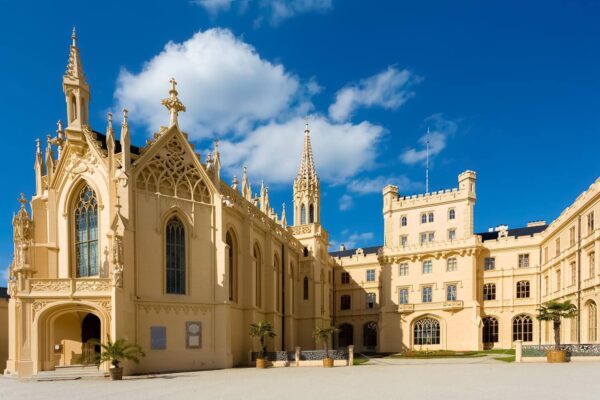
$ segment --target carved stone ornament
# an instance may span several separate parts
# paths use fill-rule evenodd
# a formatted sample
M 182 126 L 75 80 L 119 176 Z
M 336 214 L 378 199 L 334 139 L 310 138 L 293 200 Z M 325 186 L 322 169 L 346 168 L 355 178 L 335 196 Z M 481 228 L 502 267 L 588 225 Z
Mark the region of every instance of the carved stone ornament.
M 13 228 L 14 256 L 13 267 L 16 271 L 22 268 L 27 264 L 27 253 L 33 237 L 33 223 L 27 211 L 26 207 L 27 201 L 23 193 L 21 193 L 21 197 L 17 200 L 21 203 L 21 207 L 19 211 L 13 218 Z

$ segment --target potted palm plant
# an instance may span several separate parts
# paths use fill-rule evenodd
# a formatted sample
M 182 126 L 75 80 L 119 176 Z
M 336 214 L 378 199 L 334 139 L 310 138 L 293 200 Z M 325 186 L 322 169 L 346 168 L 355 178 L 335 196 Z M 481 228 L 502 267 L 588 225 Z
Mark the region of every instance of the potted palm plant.
M 99 343 L 101 347 L 101 351 L 97 355 L 97 363 L 110 362 L 111 366 L 110 371 L 111 380 L 122 380 L 123 373 L 123 369 L 121 365 L 121 361 L 132 361 L 138 364 L 140 358 L 145 356 L 145 354 L 140 346 L 136 344 L 128 344 L 125 339 L 118 339 L 112 343 L 110 336 L 106 343 Z
M 538 310 L 537 319 L 543 321 L 552 321 L 553 324 L 555 345 L 553 350 L 547 350 L 547 362 L 552 363 L 559 363 L 568 361 L 566 351 L 561 349 L 560 331 L 561 321 L 564 318 L 575 318 L 578 314 L 577 307 L 568 300 L 563 302 L 557 301 L 550 301 L 543 304 Z
M 318 341 L 322 342 L 324 347 L 325 355 L 323 359 L 323 367 L 329 368 L 333 367 L 333 359 L 329 357 L 329 353 L 328 346 L 329 340 L 334 333 L 338 331 L 338 329 L 332 326 L 328 326 L 326 327 L 317 327 L 313 332 L 313 337 Z
M 250 325 L 250 336 L 252 337 L 259 338 L 260 342 L 260 348 L 256 360 L 256 368 L 262 369 L 266 368 L 266 362 L 265 358 L 266 348 L 265 339 L 275 337 L 276 335 L 273 331 L 273 327 L 270 322 L 265 321 L 261 321 Z

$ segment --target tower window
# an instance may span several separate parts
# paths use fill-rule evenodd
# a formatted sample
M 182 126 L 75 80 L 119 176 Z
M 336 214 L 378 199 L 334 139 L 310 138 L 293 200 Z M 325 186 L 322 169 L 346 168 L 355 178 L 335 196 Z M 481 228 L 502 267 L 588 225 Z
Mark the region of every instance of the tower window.
M 98 206 L 95 192 L 86 184 L 80 192 L 78 201 L 75 206 L 74 220 L 75 228 L 75 246 L 76 276 L 81 277 L 94 276 L 98 274 Z
M 309 223 L 314 223 L 314 206 L 312 203 L 309 207 L 309 219 L 308 217 Z
M 306 208 L 304 204 L 303 205 L 302 203 L 300 212 L 301 216 L 301 224 L 306 224 Z

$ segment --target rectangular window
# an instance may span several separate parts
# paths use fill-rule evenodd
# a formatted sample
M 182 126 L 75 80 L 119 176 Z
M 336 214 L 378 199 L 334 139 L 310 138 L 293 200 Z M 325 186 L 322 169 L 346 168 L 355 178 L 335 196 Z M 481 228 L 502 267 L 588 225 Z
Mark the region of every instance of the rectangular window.
M 576 262 L 571 262 L 570 266 L 571 270 L 571 285 L 575 285 L 577 279 L 577 275 Z
M 376 305 L 376 294 L 374 293 L 367 293 L 366 298 L 366 308 L 369 309 L 374 309 Z
M 167 346 L 166 339 L 166 326 L 150 326 L 150 334 L 151 350 L 165 350 Z
M 408 296 L 409 296 L 408 292 L 408 288 L 401 288 L 399 291 L 399 304 L 408 304 L 409 302 Z
M 401 219 L 401 225 L 402 227 L 407 226 L 407 218 L 406 216 L 402 216 Z
M 407 276 L 408 274 L 409 268 L 407 263 L 403 263 L 399 265 L 399 275 L 402 276 Z
M 528 268 L 529 266 L 529 254 L 519 254 L 518 257 L 518 267 L 521 268 Z
M 428 240 L 429 242 L 433 242 L 435 237 L 435 233 L 434 232 L 430 232 L 428 235 Z
M 201 348 L 202 344 L 202 327 L 201 322 L 197 321 L 186 321 L 186 347 L 192 349 L 197 348 Z
M 432 302 L 432 287 L 430 286 L 426 286 L 422 288 L 422 302 L 424 303 L 428 303 Z
M 487 301 L 494 300 L 496 299 L 496 287 L 494 283 L 485 283 L 483 287 L 483 299 Z
M 430 212 L 432 213 L 429 213 L 428 217 L 428 221 L 431 223 L 435 222 L 434 221 L 434 213 Z
M 449 272 L 456 271 L 457 269 L 457 259 L 453 257 L 447 260 L 447 271 Z
M 455 240 L 456 236 L 456 230 L 454 229 L 450 229 L 448 232 L 448 239 L 452 241 L 453 240 Z
M 421 233 L 420 236 L 420 243 L 423 244 L 427 242 L 427 233 Z
M 493 257 L 486 257 L 484 260 L 484 269 L 485 271 L 494 270 L 495 268 L 495 258 Z
M 446 301 L 456 301 L 457 299 L 457 286 L 453 284 L 452 285 L 448 285 L 446 288 Z
M 406 235 L 402 235 L 400 238 L 400 243 L 402 247 L 403 247 L 407 246 L 408 240 L 408 236 Z
M 342 295 L 340 299 L 340 306 L 341 310 L 350 310 L 351 308 L 351 296 L 349 295 Z
M 530 296 L 530 285 L 529 281 L 518 281 L 516 287 L 516 297 L 519 298 L 529 298 Z
M 347 272 L 342 272 L 341 275 L 341 283 L 344 284 L 349 284 L 350 282 L 350 274 Z
M 454 220 L 455 218 L 455 210 L 453 209 L 449 209 L 448 214 L 448 219 L 450 220 Z
M 422 267 L 422 273 L 424 274 L 428 274 L 432 273 L 432 262 L 431 260 L 427 260 L 423 262 Z
M 560 255 L 560 238 L 557 238 L 555 242 L 555 257 L 559 257 Z
M 589 268 L 589 277 L 591 278 L 595 276 L 595 252 L 591 252 L 588 256 Z
M 574 226 L 569 229 L 570 246 L 573 246 L 575 243 L 575 226 Z
M 366 272 L 366 278 L 367 282 L 374 282 L 375 280 L 375 270 L 373 269 L 368 269 Z
M 556 271 L 556 289 L 558 292 L 561 288 L 562 284 L 561 279 L 562 281 L 561 270 L 559 269 L 557 270 Z
M 588 235 L 592 233 L 593 232 L 595 227 L 594 224 L 594 212 L 592 212 L 587 215 L 587 233 Z

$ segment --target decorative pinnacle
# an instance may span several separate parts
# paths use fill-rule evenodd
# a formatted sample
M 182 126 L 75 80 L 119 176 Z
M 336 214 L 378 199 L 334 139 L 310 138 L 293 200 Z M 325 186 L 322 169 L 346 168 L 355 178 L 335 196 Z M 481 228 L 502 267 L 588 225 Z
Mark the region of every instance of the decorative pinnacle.
M 18 201 L 21 205 L 21 208 L 24 209 L 25 209 L 25 205 L 27 204 L 27 199 L 25 197 L 24 193 L 21 193 L 19 199 L 18 197 Z
M 108 124 L 108 130 L 112 130 L 112 112 L 108 112 L 107 116 Z
M 122 111 L 123 115 L 123 125 L 127 125 L 128 123 L 128 111 L 125 107 Z
M 58 120 L 57 123 L 57 132 L 56 130 L 57 136 L 61 136 L 63 131 L 63 122 L 60 120 Z
M 77 38 L 76 34 L 76 30 L 75 25 L 72 30 L 72 36 L 71 34 L 72 42 L 72 46 L 75 47 L 76 47 L 76 42 Z
M 163 104 L 170 112 L 170 123 L 169 127 L 173 126 L 178 124 L 178 113 L 182 111 L 185 112 L 186 108 L 181 101 L 177 97 L 178 93 L 176 89 L 177 83 L 173 77 L 170 81 L 171 87 L 169 93 L 170 97 L 165 99 L 161 100 L 161 104 Z
M 41 154 L 41 142 L 40 138 L 37 138 L 36 141 L 36 152 L 39 154 Z
M 305 133 L 310 131 L 309 128 L 309 124 L 310 116 L 306 115 L 304 118 L 305 122 Z

